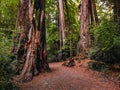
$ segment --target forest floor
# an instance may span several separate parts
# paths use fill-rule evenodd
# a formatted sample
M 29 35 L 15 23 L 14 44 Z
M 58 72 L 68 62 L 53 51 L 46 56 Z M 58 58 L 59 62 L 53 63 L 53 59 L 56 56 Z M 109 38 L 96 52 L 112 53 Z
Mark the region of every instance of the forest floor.
M 34 77 L 33 80 L 27 83 L 20 84 L 20 90 L 120 90 L 120 85 L 119 87 L 120 83 L 118 81 L 118 83 L 113 81 L 113 80 L 107 78 L 103 73 L 96 71 L 90 69 L 81 65 L 79 64 L 81 63 L 75 62 L 76 65 L 73 67 L 66 67 L 62 65 L 64 63 L 62 62 L 58 62 L 56 63 L 51 63 L 49 64 L 52 71 L 53 72 L 47 73 L 41 73 L 37 76 Z

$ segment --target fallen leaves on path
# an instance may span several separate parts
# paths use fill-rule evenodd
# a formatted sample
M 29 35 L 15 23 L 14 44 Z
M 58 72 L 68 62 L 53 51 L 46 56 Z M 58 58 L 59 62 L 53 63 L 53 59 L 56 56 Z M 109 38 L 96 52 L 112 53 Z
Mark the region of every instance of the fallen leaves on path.
M 120 90 L 119 86 L 112 81 L 107 79 L 108 78 L 104 78 L 100 72 L 90 70 L 90 69 L 83 67 L 81 67 L 79 63 L 76 62 L 76 66 L 72 67 L 68 67 L 62 66 L 63 62 L 58 62 L 60 63 L 50 63 L 50 67 L 52 71 L 53 72 L 47 73 L 40 73 L 38 76 L 34 77 L 32 81 L 27 83 L 21 84 L 20 87 L 21 90 Z

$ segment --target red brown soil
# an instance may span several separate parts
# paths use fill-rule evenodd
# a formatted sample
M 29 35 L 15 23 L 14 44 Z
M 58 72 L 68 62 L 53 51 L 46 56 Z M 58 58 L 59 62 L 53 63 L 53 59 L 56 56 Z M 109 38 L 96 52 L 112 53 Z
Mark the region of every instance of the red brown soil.
M 52 71 L 53 72 L 47 73 L 42 73 L 37 76 L 35 76 L 31 82 L 25 83 L 21 85 L 20 86 L 20 90 L 120 90 L 119 85 L 115 84 L 113 81 L 106 79 L 108 78 L 103 77 L 103 76 L 100 72 L 94 71 L 84 67 L 81 67 L 79 63 L 76 63 L 76 66 L 72 67 L 68 67 L 62 66 L 63 62 L 58 62 L 60 63 L 51 63 L 49 64 Z

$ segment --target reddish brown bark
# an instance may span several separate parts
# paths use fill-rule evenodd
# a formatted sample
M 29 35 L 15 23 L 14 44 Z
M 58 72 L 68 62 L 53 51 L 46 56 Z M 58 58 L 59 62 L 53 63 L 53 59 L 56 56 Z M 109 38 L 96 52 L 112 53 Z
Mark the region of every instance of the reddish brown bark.
M 23 40 L 26 40 L 26 42 L 21 42 L 20 45 L 22 44 L 22 48 L 24 49 L 24 53 L 21 56 L 21 60 L 24 61 L 23 67 L 21 72 L 20 75 L 19 80 L 27 81 L 31 80 L 33 76 L 38 74 L 41 71 L 48 71 L 50 70 L 47 62 L 46 46 L 45 23 L 45 0 L 35 0 L 34 7 L 32 5 L 32 0 L 20 0 L 20 1 L 19 14 L 23 14 L 18 16 L 20 18 L 18 19 L 19 23 L 20 29 L 24 31 L 25 32 L 20 35 L 23 36 L 21 35 L 25 36 L 24 35 L 27 37 L 22 37 Z M 27 25 L 24 20 L 25 20 L 29 22 Z M 21 48 L 18 48 L 18 50 L 21 50 Z M 36 17 L 33 17 L 33 13 L 34 15 Z M 18 53 L 18 57 L 19 55 L 21 53 Z M 20 13 L 21 10 L 22 13 Z M 20 51 L 19 51 L 19 52 L 23 53 Z M 23 8 L 24 7 L 26 8 Z M 27 10 L 24 10 L 25 9 Z M 24 16 L 25 15 L 27 16 Z
M 77 52 L 78 54 L 81 53 L 85 56 L 88 56 L 88 54 L 90 46 L 90 29 L 89 31 L 90 27 L 90 24 L 95 23 L 99 22 L 98 21 L 96 9 L 95 2 L 94 0 L 81 0 L 81 4 L 79 6 L 79 13 L 80 17 L 79 15 L 80 19 L 79 18 L 80 22 L 80 33 L 79 40 L 77 48 Z
M 18 16 L 17 25 L 18 29 L 20 29 L 20 31 L 19 40 L 18 38 L 19 42 L 16 52 L 17 52 L 17 59 L 18 61 L 23 63 L 24 61 L 22 59 L 25 52 L 24 46 L 27 41 L 28 40 L 27 35 L 31 26 L 30 22 L 31 24 L 29 17 L 29 3 L 28 5 L 29 0 L 19 0 Z M 18 68 L 21 70 L 21 67 Z
M 65 44 L 65 37 L 66 39 L 65 30 L 65 25 L 64 14 L 63 5 L 63 1 L 62 0 L 58 0 L 59 6 L 59 26 L 61 33 L 61 38 L 62 42 L 61 40 L 62 44 L 61 42 L 62 46 Z
M 80 27 L 80 36 L 78 44 L 78 52 L 76 53 L 87 53 L 90 46 L 90 42 L 89 27 L 90 22 L 89 19 L 90 21 L 89 15 L 90 17 L 89 8 L 89 0 L 81 0 L 80 11 L 80 24 L 81 22 Z

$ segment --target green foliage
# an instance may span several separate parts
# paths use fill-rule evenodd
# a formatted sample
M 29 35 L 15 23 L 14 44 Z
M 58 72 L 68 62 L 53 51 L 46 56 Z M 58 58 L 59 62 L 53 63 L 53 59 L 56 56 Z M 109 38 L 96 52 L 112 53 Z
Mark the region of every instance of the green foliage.
M 12 65 L 11 64 L 12 60 L 11 60 L 9 52 L 8 53 L 11 44 L 10 40 L 4 36 L 4 34 L 0 32 L 0 42 L 1 40 L 0 45 L 0 90 L 9 90 L 15 88 L 15 87 L 12 83 L 10 79 L 13 74 L 14 76 L 14 72 L 12 70 Z
M 12 41 L 13 33 L 15 30 L 15 25 L 17 14 L 17 10 L 18 0 L 0 0 L 0 90 L 13 90 L 15 87 L 11 81 L 10 79 L 15 73 L 16 72 L 12 71 L 12 62 L 13 60 L 11 58 L 11 53 L 10 55 L 9 51 Z
M 98 60 L 102 60 L 108 62 L 115 62 L 115 61 L 117 62 L 119 58 L 118 58 L 117 54 L 118 56 L 118 51 L 115 49 L 119 49 L 120 43 L 120 35 L 118 33 L 118 29 L 119 31 L 117 23 L 111 21 L 106 19 L 103 19 L 98 25 L 94 26 L 95 27 L 91 29 L 91 33 L 93 41 L 93 47 L 91 49 L 91 57 Z
M 58 50 L 57 52 L 58 48 L 59 35 L 58 24 L 58 12 L 57 1 L 49 0 L 47 0 L 46 3 L 46 32 L 47 30 L 46 34 L 47 50 L 48 60 L 49 62 L 54 61 L 58 61 L 56 60 L 58 52 Z M 55 60 L 50 60 L 53 59 Z
M 17 9 L 18 1 L 16 0 L 9 0 L 11 1 L 7 0 L 1 0 L 0 3 L 0 32 L 2 32 L 6 34 L 7 37 L 8 35 L 8 38 L 11 38 L 10 34 L 12 34 L 12 30 L 15 28 L 15 24 L 17 15 Z
M 110 17 L 113 16 L 113 3 L 110 3 L 111 0 L 96 0 L 96 4 L 97 14 L 99 19 L 102 20 L 103 17 L 108 19 L 112 18 Z
M 76 47 L 78 42 L 79 32 L 79 22 L 77 16 L 78 18 L 78 9 L 79 1 L 78 0 L 74 1 L 74 0 L 73 1 L 69 0 L 67 0 L 68 13 L 67 14 L 67 10 L 66 6 L 65 9 L 64 13 L 65 11 L 66 28 L 67 36 L 65 48 L 67 48 L 69 52 L 70 48 L 69 50 L 70 46 L 70 39 L 72 39 L 72 46 L 74 56 L 76 53 Z M 72 37 L 70 33 L 70 31 L 72 33 Z
M 58 22 L 59 18 L 58 5 L 57 7 L 58 3 L 57 1 L 49 0 L 46 3 L 46 21 L 47 37 L 47 52 L 48 58 L 50 62 L 53 61 L 58 61 L 57 58 L 58 60 L 58 55 L 60 51 L 59 50 L 59 41 L 60 37 L 59 33 L 60 35 L 59 28 L 59 24 Z M 78 11 L 77 12 L 79 1 L 77 0 L 73 1 L 75 0 L 70 1 L 72 0 L 67 0 L 68 7 L 69 11 L 69 15 L 68 16 L 66 8 L 65 3 L 64 1 L 64 12 L 65 16 L 66 30 L 67 37 L 66 39 L 66 43 L 64 47 L 62 47 L 63 51 L 63 57 L 65 58 L 69 57 L 70 47 L 70 32 L 71 30 L 73 34 L 72 37 L 72 44 L 73 44 L 72 46 L 74 54 L 75 56 L 77 42 L 78 40 L 79 27 L 79 23 L 77 19 Z M 70 19 L 70 23 L 69 25 L 69 21 Z M 52 59 L 54 60 L 51 60 Z
M 106 20 L 102 20 L 99 25 L 97 25 L 92 29 L 94 30 L 92 30 L 94 35 L 95 41 L 95 45 L 99 47 L 100 48 L 102 49 L 100 50 L 107 50 L 113 47 L 113 46 L 117 46 L 120 45 L 120 38 L 118 34 L 118 25 L 114 22 L 113 22 Z
M 110 68 L 107 64 L 96 62 L 89 62 L 88 64 L 91 69 L 94 70 L 101 72 L 105 72 L 109 70 L 110 70 Z

